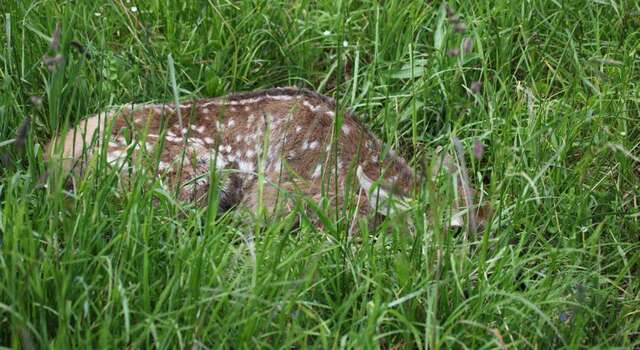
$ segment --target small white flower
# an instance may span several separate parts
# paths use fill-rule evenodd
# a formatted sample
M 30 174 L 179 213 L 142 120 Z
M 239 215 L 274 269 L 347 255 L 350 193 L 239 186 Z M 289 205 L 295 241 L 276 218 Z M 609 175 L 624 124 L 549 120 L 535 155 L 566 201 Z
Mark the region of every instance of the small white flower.
M 323 34 L 324 36 L 328 36 L 331 35 L 331 32 L 328 30 L 324 31 Z
M 343 41 L 343 47 L 345 47 L 345 48 L 349 46 L 349 45 L 348 41 L 344 40 L 346 41 Z
M 100 17 L 103 15 L 99 12 L 95 12 L 94 14 L 96 17 Z
M 131 11 L 134 13 L 135 13 L 139 10 L 138 9 L 136 6 L 132 6 L 134 7 L 131 7 Z

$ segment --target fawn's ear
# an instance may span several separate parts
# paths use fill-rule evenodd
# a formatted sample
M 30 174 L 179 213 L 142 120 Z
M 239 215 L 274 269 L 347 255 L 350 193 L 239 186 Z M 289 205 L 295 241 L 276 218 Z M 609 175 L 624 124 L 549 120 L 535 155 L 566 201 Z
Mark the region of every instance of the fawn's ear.
M 493 211 L 490 202 L 487 201 L 475 203 L 478 199 L 477 192 L 471 185 L 467 185 L 467 190 L 470 191 L 469 195 L 470 203 L 466 202 L 464 191 L 465 191 L 462 181 L 465 181 L 457 174 L 453 174 L 453 182 L 455 189 L 456 197 L 453 203 L 453 212 L 449 226 L 456 227 L 464 227 L 471 216 L 473 217 L 473 222 L 475 226 L 471 229 L 476 232 L 483 230 L 493 215 Z
M 441 146 L 438 146 L 435 152 L 435 159 L 432 164 L 431 173 L 433 181 L 444 171 L 447 176 L 453 176 L 453 181 L 456 188 L 456 193 L 461 193 L 462 188 L 459 183 L 457 174 L 458 168 L 450 153 L 444 152 Z M 455 199 L 453 205 L 453 212 L 450 218 L 449 227 L 461 227 L 465 226 L 465 220 L 466 212 L 460 209 L 461 203 L 459 203 L 459 199 Z
M 482 230 L 489 224 L 494 212 L 490 203 L 488 201 L 484 203 L 477 209 L 476 214 L 477 229 L 480 231 Z
M 378 184 L 379 185 L 374 185 L 374 181 L 365 174 L 361 166 L 358 166 L 357 171 L 357 178 L 362 189 L 366 191 L 367 196 L 370 207 L 375 210 L 380 214 L 385 216 L 399 211 L 405 211 L 410 209 L 407 198 L 401 195 L 390 193 Z

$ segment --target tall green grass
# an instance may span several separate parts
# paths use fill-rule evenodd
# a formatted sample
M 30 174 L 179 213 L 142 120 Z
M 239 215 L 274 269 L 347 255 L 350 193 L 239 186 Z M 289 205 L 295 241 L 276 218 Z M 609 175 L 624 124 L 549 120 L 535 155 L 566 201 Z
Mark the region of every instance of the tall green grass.
M 633 1 L 509 1 L 449 3 L 468 27 L 465 34 L 456 33 L 440 2 L 408 1 L 127 1 L 5 1 L 0 5 L 0 154 L 12 156 L 0 174 L 0 345 L 13 348 L 125 347 L 190 348 L 308 347 L 329 348 L 632 348 L 640 346 L 640 168 L 639 5 Z M 352 108 L 371 129 L 419 167 L 438 145 L 449 148 L 455 135 L 469 148 L 476 139 L 486 145 L 484 157 L 469 164 L 471 176 L 496 210 L 491 226 L 481 233 L 446 232 L 417 225 L 413 236 L 392 222 L 351 242 L 333 230 L 319 232 L 306 222 L 292 234 L 290 218 L 253 228 L 242 211 L 219 217 L 176 201 L 158 185 L 135 180 L 125 191 L 118 188 L 116 173 L 105 171 L 77 181 L 74 193 L 65 190 L 61 176 L 43 177 L 42 145 L 59 130 L 73 125 L 84 116 L 115 104 L 208 96 L 285 85 L 306 86 L 337 98 L 342 106 Z M 26 115 L 33 118 L 23 151 L 14 146 L 16 131 Z M 66 59 L 51 72 L 42 65 L 42 56 L 59 53 Z M 48 46 L 57 21 L 62 25 L 60 48 L 54 53 Z M 461 46 L 464 35 L 474 40 L 473 51 L 452 56 L 450 50 Z M 422 199 L 422 208 L 444 212 L 438 201 Z M 72 40 L 81 42 L 90 58 L 73 47 Z M 474 95 L 470 86 L 478 80 L 483 88 Z M 257 231 L 252 245 L 247 243 L 248 232 Z M 31 96 L 42 97 L 42 105 L 31 103 Z

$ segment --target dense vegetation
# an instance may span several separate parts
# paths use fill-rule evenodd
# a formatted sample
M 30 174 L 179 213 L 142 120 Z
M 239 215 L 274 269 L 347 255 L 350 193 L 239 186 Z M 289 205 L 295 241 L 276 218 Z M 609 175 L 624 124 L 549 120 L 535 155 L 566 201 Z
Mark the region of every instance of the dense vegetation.
M 449 10 L 439 1 L 171 1 L 3 0 L 0 9 L 0 157 L 0 345 L 18 348 L 51 347 L 174 348 L 252 347 L 387 348 L 529 348 L 640 347 L 640 5 L 635 1 L 456 1 Z M 496 211 L 490 226 L 478 234 L 417 225 L 411 228 L 389 222 L 357 239 L 347 240 L 340 222 L 321 231 L 304 222 L 291 233 L 291 218 L 252 225 L 245 211 L 217 217 L 211 211 L 176 202 L 156 182 L 136 181 L 123 192 L 115 185 L 118 175 L 106 170 L 76 181 L 75 192 L 66 191 L 61 176 L 47 176 L 41 148 L 56 132 L 108 106 L 130 102 L 169 101 L 286 85 L 305 86 L 336 98 L 342 106 L 352 108 L 373 131 L 421 170 L 437 145 L 451 150 L 454 135 L 470 150 L 476 140 L 485 145 L 481 161 L 467 154 L 470 175 Z M 423 199 L 412 215 L 446 211 L 446 201 Z M 429 187 L 436 199 L 442 183 Z

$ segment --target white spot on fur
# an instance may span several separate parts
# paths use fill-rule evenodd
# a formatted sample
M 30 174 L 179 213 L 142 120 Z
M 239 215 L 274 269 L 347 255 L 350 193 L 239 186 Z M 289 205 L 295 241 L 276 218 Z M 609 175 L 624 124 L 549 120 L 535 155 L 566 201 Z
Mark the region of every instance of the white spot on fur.
M 317 165 L 314 170 L 311 176 L 313 178 L 319 178 L 321 174 L 321 164 L 317 164 Z
M 198 138 L 189 138 L 188 141 L 188 143 L 193 144 L 200 146 L 204 146 L 204 141 L 202 139 Z
M 251 173 L 255 170 L 254 169 L 253 163 L 245 161 L 240 161 L 238 164 L 239 170 L 243 172 L 250 173 Z
M 167 170 L 171 167 L 169 163 L 162 161 L 160 161 L 158 165 L 158 169 L 159 171 L 163 171 Z
M 312 105 L 309 101 L 305 100 L 303 101 L 303 105 L 310 109 L 311 111 L 316 112 L 320 110 L 320 107 Z
M 276 95 L 272 96 L 266 96 L 274 100 L 285 101 L 287 101 L 292 100 L 292 96 L 286 95 Z
M 224 156 L 220 155 L 218 155 L 218 157 L 216 159 L 216 168 L 219 169 L 223 169 L 228 163 Z
M 213 105 L 221 105 L 222 103 L 218 100 L 214 100 L 216 99 L 212 100 L 203 104 L 202 103 L 202 107 L 207 107 Z
M 275 171 L 280 171 L 281 169 L 281 162 L 279 159 L 275 161 L 272 165 L 272 170 Z
M 174 137 L 167 135 L 166 140 L 175 143 L 180 143 L 184 141 L 185 140 L 181 137 Z
M 274 160 L 275 156 L 275 151 L 272 149 L 271 148 L 268 152 L 267 162 L 268 161 L 270 163 Z

